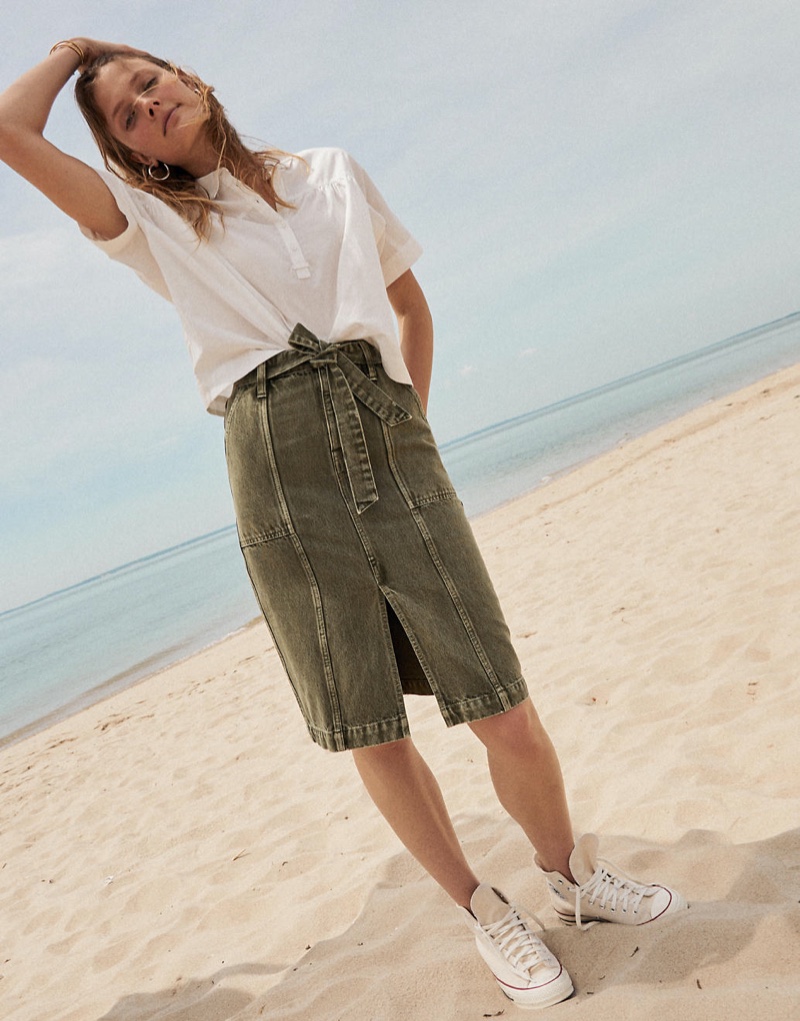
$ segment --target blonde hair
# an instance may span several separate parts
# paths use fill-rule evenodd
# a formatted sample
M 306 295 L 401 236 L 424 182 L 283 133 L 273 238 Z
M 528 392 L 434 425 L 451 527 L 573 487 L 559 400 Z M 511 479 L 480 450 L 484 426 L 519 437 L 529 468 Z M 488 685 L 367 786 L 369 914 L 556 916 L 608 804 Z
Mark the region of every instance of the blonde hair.
M 94 87 L 99 70 L 113 61 L 131 59 L 129 53 L 108 53 L 102 55 L 84 70 L 75 84 L 76 100 L 102 156 L 106 168 L 130 185 L 157 197 L 184 218 L 192 227 L 200 240 L 208 237 L 214 212 L 221 215 L 218 203 L 211 199 L 191 174 L 179 167 L 171 166 L 167 180 L 153 180 L 148 173 L 148 165 L 134 158 L 132 150 L 113 137 L 97 104 Z M 278 206 L 292 207 L 275 192 L 272 179 L 276 165 L 288 154 L 276 149 L 251 150 L 244 143 L 225 115 L 224 109 L 213 93 L 214 89 L 192 72 L 177 67 L 172 63 L 142 52 L 140 57 L 174 74 L 199 95 L 208 115 L 207 127 L 209 139 L 219 156 L 218 166 L 226 169 L 248 186 L 263 193 Z

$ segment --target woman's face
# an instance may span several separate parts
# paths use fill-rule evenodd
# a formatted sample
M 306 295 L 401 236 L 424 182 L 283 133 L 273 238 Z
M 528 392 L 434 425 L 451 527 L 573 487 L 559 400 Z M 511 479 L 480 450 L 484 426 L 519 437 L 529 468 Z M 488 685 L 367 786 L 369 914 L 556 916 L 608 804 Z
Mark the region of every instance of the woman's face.
M 111 134 L 133 152 L 135 159 L 144 164 L 164 163 L 181 167 L 198 178 L 216 167 L 217 159 L 206 133 L 207 111 L 200 96 L 180 78 L 167 69 L 140 58 L 127 58 L 113 61 L 101 68 L 94 84 L 95 100 Z

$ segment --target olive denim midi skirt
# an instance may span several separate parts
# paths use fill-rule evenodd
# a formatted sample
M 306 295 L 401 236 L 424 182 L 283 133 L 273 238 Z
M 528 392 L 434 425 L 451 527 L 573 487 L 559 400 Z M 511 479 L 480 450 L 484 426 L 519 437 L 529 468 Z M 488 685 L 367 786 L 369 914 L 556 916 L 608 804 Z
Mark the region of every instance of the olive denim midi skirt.
M 324 343 L 299 324 L 290 338 L 290 350 L 272 357 L 237 383 L 225 414 L 225 446 L 240 543 L 252 585 L 313 740 L 332 751 L 387 743 L 410 736 L 403 694 L 434 695 L 447 726 L 498 714 L 520 703 L 528 693 L 500 606 L 463 509 L 444 468 L 415 390 L 388 377 L 376 349 L 366 341 Z

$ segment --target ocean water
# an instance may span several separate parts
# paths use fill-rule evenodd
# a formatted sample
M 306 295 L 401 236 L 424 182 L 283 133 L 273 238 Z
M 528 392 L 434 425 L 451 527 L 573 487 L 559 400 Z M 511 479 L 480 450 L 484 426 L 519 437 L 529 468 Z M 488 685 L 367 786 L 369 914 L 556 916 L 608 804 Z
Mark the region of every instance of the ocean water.
M 487 428 L 441 446 L 443 458 L 470 516 L 486 512 L 595 456 L 678 417 L 707 402 L 729 394 L 780 369 L 800 362 L 800 316 L 799 312 L 562 401 Z
M 113 693 L 241 628 L 259 613 L 239 551 L 234 525 L 134 562 L 0 615 L 0 745 L 10 734 L 25 733 Z
M 239 551 L 233 525 L 121 567 L 0 615 L 0 743 L 20 737 L 128 685 L 230 634 L 259 615 Z M 783 367 L 800 362 L 800 312 L 598 388 L 443 445 L 442 456 L 469 515 L 476 516 L 529 491 L 558 474 L 713 399 L 732 392 Z

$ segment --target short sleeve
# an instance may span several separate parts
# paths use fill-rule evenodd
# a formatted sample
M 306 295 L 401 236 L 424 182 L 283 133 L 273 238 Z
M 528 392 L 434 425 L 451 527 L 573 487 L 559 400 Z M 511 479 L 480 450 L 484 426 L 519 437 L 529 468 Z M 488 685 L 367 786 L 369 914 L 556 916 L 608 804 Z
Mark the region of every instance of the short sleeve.
M 393 212 L 374 183 L 364 169 L 350 156 L 349 160 L 354 177 L 367 202 L 379 252 L 381 267 L 386 287 L 396 280 L 413 265 L 422 253 L 422 248 Z
M 173 300 L 157 262 L 151 251 L 143 225 L 148 219 L 148 204 L 160 200 L 132 188 L 109 171 L 97 171 L 114 196 L 118 206 L 128 221 L 126 229 L 118 236 L 109 240 L 102 239 L 86 228 L 80 227 L 82 233 L 110 258 L 132 268 L 146 284 L 168 301 Z

